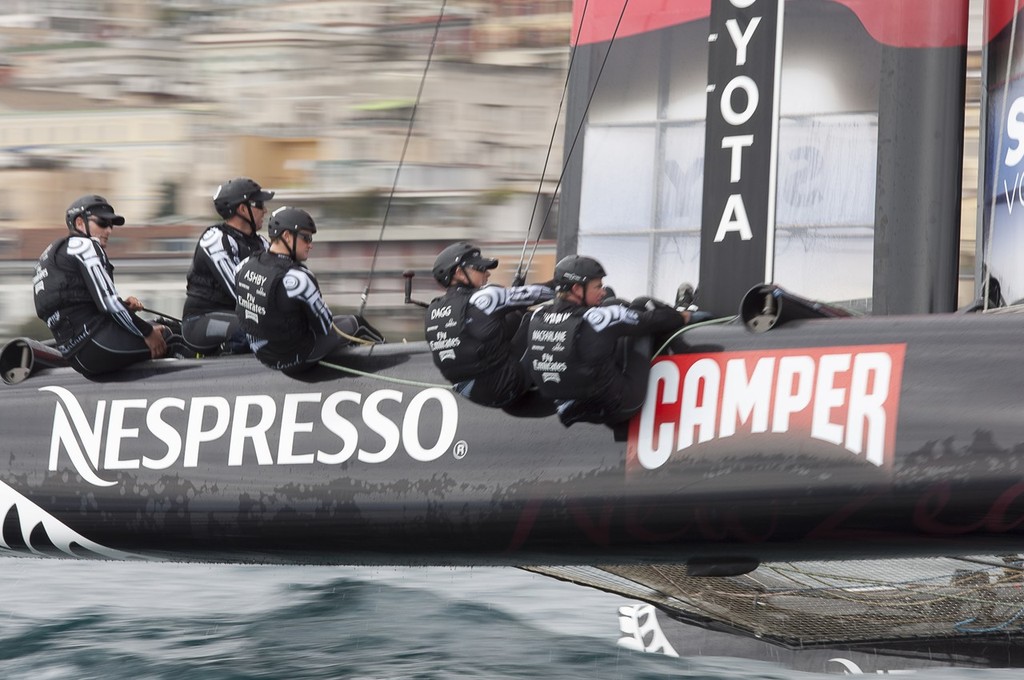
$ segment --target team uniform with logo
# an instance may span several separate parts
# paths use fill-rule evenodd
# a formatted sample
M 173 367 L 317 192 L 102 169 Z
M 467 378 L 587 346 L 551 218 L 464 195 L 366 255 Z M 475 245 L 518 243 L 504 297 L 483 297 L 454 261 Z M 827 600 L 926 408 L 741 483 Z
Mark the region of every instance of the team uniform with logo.
M 56 341 L 58 349 L 75 369 L 86 375 L 109 372 L 151 358 L 151 352 L 144 339 L 153 331 L 153 326 L 127 309 L 118 296 L 113 280 L 114 268 L 99 242 L 83 235 L 69 235 L 54 241 L 42 252 L 33 277 L 36 316 L 45 321 Z
M 523 396 L 532 387 L 528 375 L 519 360 L 525 347 L 525 335 L 519 331 L 528 306 L 553 298 L 553 290 L 545 285 L 533 284 L 508 288 L 497 286 L 474 287 L 457 285 L 430 303 L 426 316 L 426 337 L 436 365 L 444 377 L 452 383 L 460 394 L 474 402 L 488 407 L 503 407 Z
M 241 328 L 247 335 L 252 351 L 265 366 L 288 373 L 295 373 L 309 368 L 333 350 L 348 343 L 333 331 L 334 316 L 324 301 L 317 280 L 311 271 L 286 255 L 268 252 L 252 255 L 240 264 L 235 276 L 237 296 L 236 309 Z M 346 324 L 355 327 L 354 317 L 345 317 Z
M 576 422 L 592 422 L 613 425 L 628 419 L 643 406 L 652 350 L 651 335 L 673 332 L 686 324 L 679 312 L 669 306 L 655 306 L 651 309 L 639 305 L 611 304 L 589 308 L 560 299 L 534 312 L 529 322 L 529 337 L 524 363 L 533 381 L 543 395 L 559 402 L 559 417 L 566 427 Z
M 186 299 L 183 310 L 182 334 L 189 345 L 206 354 L 216 353 L 225 341 L 232 351 L 247 350 L 244 334 L 239 331 L 239 320 L 236 314 L 235 271 L 240 262 L 252 255 L 266 251 L 270 244 L 259 234 L 246 234 L 224 223 L 208 227 L 199 239 L 187 277 Z

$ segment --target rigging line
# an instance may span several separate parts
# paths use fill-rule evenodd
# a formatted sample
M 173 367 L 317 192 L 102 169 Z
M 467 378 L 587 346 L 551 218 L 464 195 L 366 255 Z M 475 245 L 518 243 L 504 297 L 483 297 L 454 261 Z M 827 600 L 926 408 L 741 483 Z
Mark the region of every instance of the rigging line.
M 673 340 L 694 329 L 712 325 L 724 324 L 732 322 L 740 317 L 735 316 L 722 317 L 685 325 L 670 336 L 654 354 L 655 357 L 660 356 L 669 347 Z
M 382 344 L 373 341 L 357 337 L 344 332 L 332 323 L 332 328 L 335 334 L 344 339 L 356 344 L 366 345 L 373 346 L 371 345 Z
M 998 142 L 996 149 L 997 154 L 1001 151 L 1004 140 L 1008 94 L 1012 68 L 1018 15 L 1020 11 L 1015 2 L 1015 7 L 1011 23 L 1010 43 L 1007 52 L 1006 70 L 1004 75 L 1003 98 L 1001 105 Z M 993 187 L 989 213 L 989 223 L 982 270 L 983 274 L 982 291 L 983 305 L 982 310 L 987 311 L 989 307 L 989 280 L 991 276 L 990 261 L 995 225 L 996 196 L 995 187 Z M 999 163 L 997 159 L 996 170 L 993 174 L 993 183 L 997 179 Z M 988 158 L 985 165 L 990 165 Z
M 431 64 L 446 6 L 448 0 L 442 0 L 441 6 L 435 26 L 434 31 L 423 72 L 411 113 L 398 165 L 396 169 L 393 182 L 386 205 L 378 238 L 376 243 L 367 278 L 366 285 L 362 294 L 358 314 L 362 315 L 366 306 L 374 272 L 392 203 L 411 137 L 416 114 L 421 100 L 427 74 Z
M 380 375 L 379 373 L 366 372 L 351 368 L 338 365 L 321 360 L 318 363 L 323 366 L 339 371 L 383 381 L 409 386 L 443 388 L 441 389 L 453 390 L 452 385 L 446 385 L 409 380 Z
M 521 278 L 525 281 L 525 274 L 523 267 L 537 209 L 553 147 L 569 83 L 570 77 L 587 11 L 589 0 L 585 0 L 576 35 L 571 51 L 564 84 L 553 127 L 533 206 L 531 211 L 529 223 L 519 263 L 517 267 L 515 279 Z
M 626 10 L 630 0 L 625 0 L 607 49 L 595 79 L 594 84 L 581 117 L 568 152 L 563 163 L 562 169 L 552 195 L 552 200 L 549 204 L 539 230 L 541 233 L 555 203 L 554 197 L 557 195 L 570 159 L 578 141 L 584 125 L 591 105 L 595 96 L 600 79 L 607 62 Z M 531 265 L 540 241 L 539 234 L 526 265 L 527 271 Z

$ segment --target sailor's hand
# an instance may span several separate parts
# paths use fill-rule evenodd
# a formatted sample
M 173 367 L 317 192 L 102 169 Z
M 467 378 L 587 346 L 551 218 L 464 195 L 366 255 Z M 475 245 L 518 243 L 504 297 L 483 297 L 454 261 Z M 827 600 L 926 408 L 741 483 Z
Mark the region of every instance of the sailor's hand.
M 163 335 L 167 330 L 165 326 L 154 323 L 152 332 L 145 338 L 145 342 L 151 353 L 151 358 L 155 359 L 163 357 L 167 351 L 167 345 Z
M 130 296 L 123 301 L 128 310 L 133 312 L 137 312 L 142 310 L 144 306 L 138 298 L 134 296 Z
M 683 319 L 685 324 L 689 324 L 691 321 L 691 316 L 692 316 L 690 311 L 684 311 L 679 312 Z

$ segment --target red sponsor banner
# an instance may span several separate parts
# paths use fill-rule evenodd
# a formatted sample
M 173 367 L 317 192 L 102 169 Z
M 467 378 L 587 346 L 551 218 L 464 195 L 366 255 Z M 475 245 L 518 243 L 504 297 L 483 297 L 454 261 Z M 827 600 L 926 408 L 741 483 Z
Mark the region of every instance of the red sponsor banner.
M 990 41 L 1004 29 L 1012 20 L 1015 12 L 1019 12 L 1024 6 L 1024 0 L 986 0 L 987 31 L 985 38 L 986 42 Z M 1018 30 L 1022 29 L 1018 19 Z
M 711 0 L 575 0 L 572 37 L 576 44 L 585 44 L 609 41 L 614 36 L 618 38 L 636 35 L 708 17 L 710 13 Z
M 856 14 L 868 33 L 878 42 L 892 46 L 914 48 L 964 46 L 967 42 L 967 10 L 969 0 L 819 0 L 844 5 Z M 709 17 L 711 0 L 575 0 L 572 38 L 579 44 L 606 42 L 614 36 L 618 38 L 635 35 Z M 754 2 L 772 3 L 776 0 L 754 0 Z M 1002 26 L 1010 20 L 1008 12 Z M 745 0 L 742 5 L 751 5 L 750 0 Z
M 904 344 L 890 344 L 673 355 L 656 359 L 652 366 L 644 409 L 631 421 L 627 449 L 627 470 L 657 469 L 703 444 L 728 439 L 742 449 L 744 439 L 754 435 L 773 435 L 791 440 L 810 439 L 838 446 L 870 465 L 889 469 L 893 461 L 905 348 Z

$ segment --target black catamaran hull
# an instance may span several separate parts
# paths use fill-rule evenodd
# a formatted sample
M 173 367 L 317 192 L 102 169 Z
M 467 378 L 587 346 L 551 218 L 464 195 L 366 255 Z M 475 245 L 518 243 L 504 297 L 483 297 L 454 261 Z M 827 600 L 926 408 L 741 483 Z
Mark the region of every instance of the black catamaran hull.
M 1024 407 L 1024 373 L 1016 369 L 1024 315 L 832 319 L 794 322 L 761 335 L 734 324 L 695 328 L 682 337 L 688 351 L 655 361 L 647 407 L 631 424 L 627 442 L 604 426 L 583 424 L 566 429 L 554 418 L 517 418 L 461 400 L 443 384 L 422 344 L 387 346 L 352 351 L 344 371 L 324 366 L 300 381 L 263 369 L 252 357 L 152 362 L 103 381 L 86 379 L 63 367 L 44 371 L 19 384 L 3 387 L 1 470 L 4 544 L 13 551 L 117 557 L 305 563 L 464 564 L 572 564 L 630 562 L 688 562 L 708 572 L 742 570 L 757 561 L 1013 551 L 1024 533 Z

